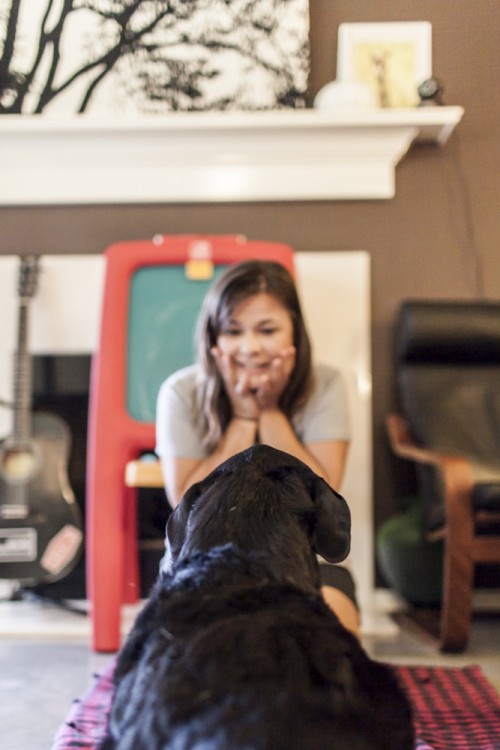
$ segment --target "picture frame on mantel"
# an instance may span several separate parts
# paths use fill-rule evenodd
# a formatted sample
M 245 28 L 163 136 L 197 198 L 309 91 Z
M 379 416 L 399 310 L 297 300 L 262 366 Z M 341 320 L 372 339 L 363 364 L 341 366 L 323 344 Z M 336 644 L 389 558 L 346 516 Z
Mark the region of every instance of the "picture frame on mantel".
M 337 70 L 337 80 L 368 84 L 374 91 L 380 108 L 406 108 L 419 106 L 418 86 L 432 75 L 432 25 L 428 22 L 352 23 L 341 23 L 338 30 Z

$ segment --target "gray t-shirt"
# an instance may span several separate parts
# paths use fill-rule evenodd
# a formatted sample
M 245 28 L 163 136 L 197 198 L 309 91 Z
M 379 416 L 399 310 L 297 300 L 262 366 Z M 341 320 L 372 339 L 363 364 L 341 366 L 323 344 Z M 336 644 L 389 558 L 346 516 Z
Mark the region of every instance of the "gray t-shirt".
M 156 426 L 156 452 L 159 457 L 169 455 L 181 458 L 203 459 L 208 454 L 202 443 L 203 433 L 193 414 L 199 370 L 196 364 L 178 371 L 167 378 L 161 385 L 157 401 Z M 292 417 L 292 424 L 299 439 L 305 445 L 316 442 L 339 440 L 349 440 L 350 436 L 347 393 L 344 381 L 339 371 L 327 365 L 315 365 L 314 370 L 314 388 L 305 406 Z

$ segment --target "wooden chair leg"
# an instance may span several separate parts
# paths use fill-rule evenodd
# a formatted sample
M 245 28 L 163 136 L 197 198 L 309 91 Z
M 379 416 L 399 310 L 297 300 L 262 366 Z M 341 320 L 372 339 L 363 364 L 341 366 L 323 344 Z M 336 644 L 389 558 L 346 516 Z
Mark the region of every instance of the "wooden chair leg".
M 463 554 L 463 550 L 450 549 L 451 545 L 447 544 L 445 549 L 444 570 L 443 602 L 441 616 L 440 651 L 454 653 L 461 652 L 466 648 L 468 640 L 472 615 L 472 597 L 474 568 L 470 553 Z
M 450 462 L 446 469 L 448 490 L 445 497 L 447 522 L 444 563 L 443 602 L 441 617 L 441 629 L 440 650 L 446 652 L 462 652 L 467 645 L 472 615 L 472 598 L 474 567 L 473 550 L 474 522 L 471 503 L 471 481 L 464 473 L 457 470 L 460 464 L 456 462 Z

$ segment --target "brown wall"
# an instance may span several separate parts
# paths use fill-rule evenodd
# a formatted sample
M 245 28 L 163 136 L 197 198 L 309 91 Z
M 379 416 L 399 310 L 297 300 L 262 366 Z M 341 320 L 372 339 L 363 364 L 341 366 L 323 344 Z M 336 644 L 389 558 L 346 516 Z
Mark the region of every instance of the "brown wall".
M 0 208 L 0 254 L 49 253 L 100 253 L 115 240 L 149 237 L 157 233 L 213 232 L 242 233 L 249 238 L 286 241 L 300 251 L 363 249 L 370 252 L 372 260 L 374 485 L 377 523 L 397 508 L 400 491 L 406 488 L 409 476 L 398 469 L 389 452 L 383 426 L 384 415 L 394 404 L 391 346 L 393 321 L 400 301 L 407 297 L 500 297 L 500 62 L 500 0 L 310 0 L 312 65 L 310 81 L 310 103 L 321 86 L 335 78 L 337 29 L 340 22 L 399 21 L 431 21 L 433 29 L 433 69 L 445 86 L 445 103 L 465 106 L 465 117 L 445 147 L 415 146 L 397 168 L 397 196 L 388 201 L 202 205 Z

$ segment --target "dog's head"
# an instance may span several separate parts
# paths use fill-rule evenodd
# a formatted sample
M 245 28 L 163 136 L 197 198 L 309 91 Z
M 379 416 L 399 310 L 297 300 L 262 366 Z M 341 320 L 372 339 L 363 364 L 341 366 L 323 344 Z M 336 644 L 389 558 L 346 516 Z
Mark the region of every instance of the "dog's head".
M 346 501 L 304 463 L 288 454 L 265 445 L 256 445 L 234 456 L 222 464 L 203 480 L 190 488 L 170 517 L 167 526 L 167 539 L 170 562 L 175 563 L 179 558 L 205 551 L 231 542 L 246 552 L 271 551 L 276 555 L 296 555 L 301 546 L 305 557 L 316 552 L 330 562 L 340 562 L 348 555 L 350 547 L 350 513 Z

